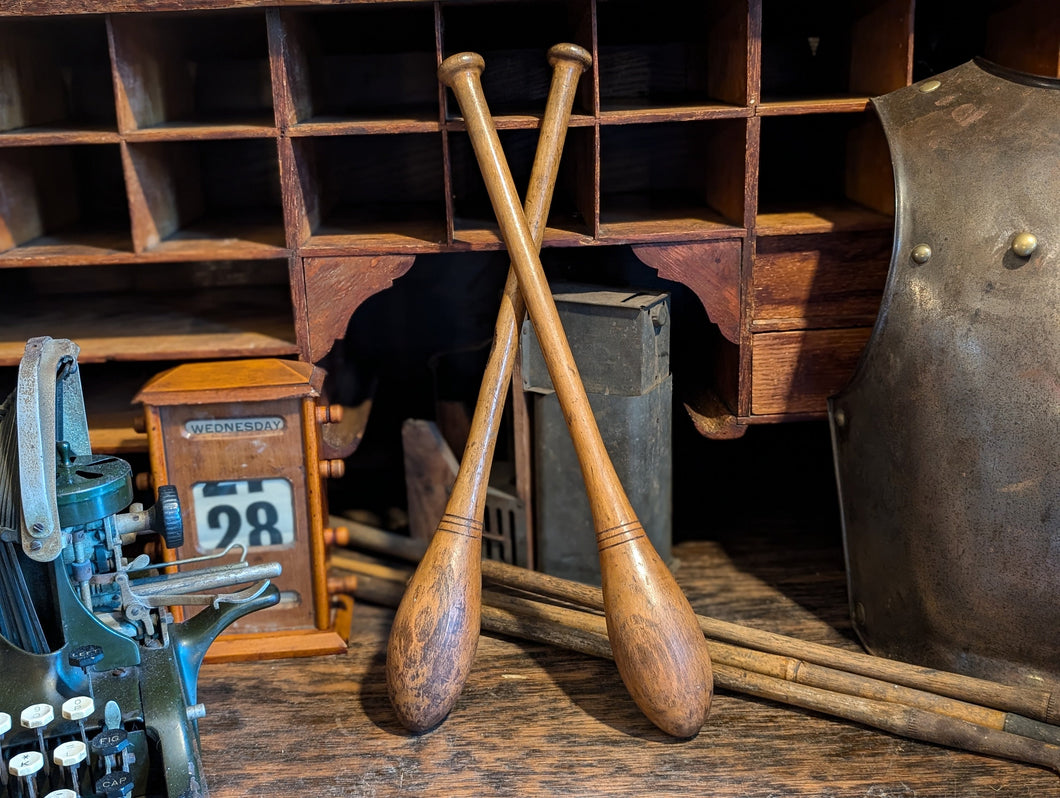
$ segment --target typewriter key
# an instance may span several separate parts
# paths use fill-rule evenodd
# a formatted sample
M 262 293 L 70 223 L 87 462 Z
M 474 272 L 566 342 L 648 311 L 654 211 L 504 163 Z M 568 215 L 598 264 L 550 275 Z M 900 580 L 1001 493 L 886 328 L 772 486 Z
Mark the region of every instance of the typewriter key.
M 9 773 L 17 778 L 21 795 L 25 798 L 37 798 L 37 775 L 43 767 L 45 761 L 43 755 L 36 751 L 31 751 L 19 754 L 12 758 L 8 767 Z
M 134 779 L 128 771 L 117 771 L 107 774 L 97 780 L 95 787 L 96 792 L 107 798 L 122 798 L 131 794 L 134 787 Z
M 61 708 L 62 715 L 65 719 L 77 721 L 79 726 L 83 743 L 87 746 L 88 744 L 87 734 L 85 726 L 85 719 L 93 714 L 95 707 L 93 698 L 86 696 L 78 696 L 65 701 Z
M 58 745 L 53 751 L 53 761 L 60 769 L 60 777 L 76 790 L 79 790 L 79 770 L 81 765 L 87 758 L 87 747 L 80 741 L 72 741 Z

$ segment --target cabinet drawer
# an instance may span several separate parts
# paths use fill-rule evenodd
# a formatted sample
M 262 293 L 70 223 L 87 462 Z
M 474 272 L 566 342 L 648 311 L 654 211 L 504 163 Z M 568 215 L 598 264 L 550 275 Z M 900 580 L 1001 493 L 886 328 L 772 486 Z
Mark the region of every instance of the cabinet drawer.
M 852 375 L 861 353 L 871 333 L 871 327 L 759 333 L 752 336 L 752 368 L 751 411 L 753 415 L 770 415 L 790 413 L 825 413 L 827 398 L 842 389 Z
M 874 231 L 838 234 L 765 237 L 757 240 L 757 255 L 753 266 L 752 331 L 759 331 L 825 327 L 869 326 L 875 321 L 887 273 L 892 246 L 892 231 Z

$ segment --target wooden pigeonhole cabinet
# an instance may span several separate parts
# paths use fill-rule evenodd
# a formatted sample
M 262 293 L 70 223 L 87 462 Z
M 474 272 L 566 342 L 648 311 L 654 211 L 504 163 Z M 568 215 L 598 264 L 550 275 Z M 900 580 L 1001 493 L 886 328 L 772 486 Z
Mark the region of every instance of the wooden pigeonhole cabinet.
M 0 366 L 12 374 L 28 337 L 45 333 L 79 342 L 96 448 L 114 451 L 146 448 L 130 425 L 129 400 L 143 381 L 172 361 L 265 356 L 320 362 L 363 300 L 387 287 L 424 255 L 502 248 L 459 112 L 434 77 L 442 57 L 469 48 L 486 57 L 485 89 L 517 181 L 527 176 L 549 79 L 545 49 L 565 39 L 590 49 L 595 63 L 580 86 L 544 247 L 569 249 L 572 259 L 589 248 L 628 247 L 662 277 L 685 284 L 698 296 L 719 334 L 703 341 L 696 367 L 705 378 L 702 395 L 684 397 L 701 433 L 733 437 L 749 424 L 824 416 L 826 398 L 847 380 L 873 325 L 889 257 L 893 224 L 893 187 L 886 144 L 867 100 L 981 54 L 1016 68 L 1057 76 L 1060 24 L 1053 0 L 954 2 L 903 0 L 512 0 L 505 2 L 258 2 L 254 0 L 22 0 L 0 4 Z

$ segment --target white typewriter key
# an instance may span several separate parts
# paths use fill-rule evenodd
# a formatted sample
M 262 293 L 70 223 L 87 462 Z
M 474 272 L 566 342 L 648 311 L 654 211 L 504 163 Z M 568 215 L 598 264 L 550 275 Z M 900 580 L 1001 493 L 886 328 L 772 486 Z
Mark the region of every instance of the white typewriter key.
M 81 720 L 91 715 L 94 711 L 95 707 L 93 699 L 87 696 L 78 696 L 65 701 L 62 706 L 61 710 L 63 717 L 68 720 Z
M 63 788 L 51 791 L 44 798 L 79 798 L 78 793 L 70 789 Z
M 62 715 L 65 719 L 77 721 L 80 729 L 82 741 L 87 747 L 88 739 L 84 719 L 92 715 L 95 709 L 93 698 L 86 696 L 78 696 L 65 701 L 61 708 Z
M 27 706 L 21 713 L 20 720 L 23 727 L 36 730 L 38 738 L 39 750 L 42 758 L 46 757 L 46 751 L 43 730 L 54 718 L 54 710 L 52 706 L 44 703 Z M 50 767 L 44 758 L 45 773 L 50 775 Z
M 79 769 L 82 763 L 87 759 L 88 753 L 86 745 L 80 741 L 71 741 L 59 745 L 53 751 L 53 761 L 61 770 L 60 783 L 67 783 L 77 789 L 80 782 L 79 775 Z
M 31 751 L 16 755 L 10 760 L 8 768 L 11 775 L 17 777 L 23 798 L 37 798 L 36 774 L 44 767 L 44 758 L 38 751 Z
M 9 767 L 10 774 L 19 777 L 32 776 L 42 769 L 44 762 L 44 758 L 39 752 L 33 751 L 29 751 L 17 755 L 10 760 Z
M 53 752 L 53 761 L 58 765 L 65 767 L 69 767 L 83 762 L 87 757 L 87 747 L 80 741 L 71 741 L 63 744 L 56 747 Z
M 42 728 L 51 722 L 54 718 L 54 710 L 50 704 L 35 704 L 29 706 L 22 710 L 21 717 L 21 725 L 26 728 L 35 729 Z

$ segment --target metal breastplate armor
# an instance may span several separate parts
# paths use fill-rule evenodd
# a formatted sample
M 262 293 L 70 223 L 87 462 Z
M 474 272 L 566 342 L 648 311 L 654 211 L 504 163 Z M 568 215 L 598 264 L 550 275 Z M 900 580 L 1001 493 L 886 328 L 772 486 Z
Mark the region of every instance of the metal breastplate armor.
M 852 618 L 864 645 L 875 654 L 1012 683 L 1060 682 L 1060 262 L 1060 81 L 1014 73 L 984 62 L 974 61 L 873 101 L 890 144 L 897 196 L 896 236 L 890 271 L 876 327 L 851 383 L 830 402 L 830 417 L 842 515 Z

